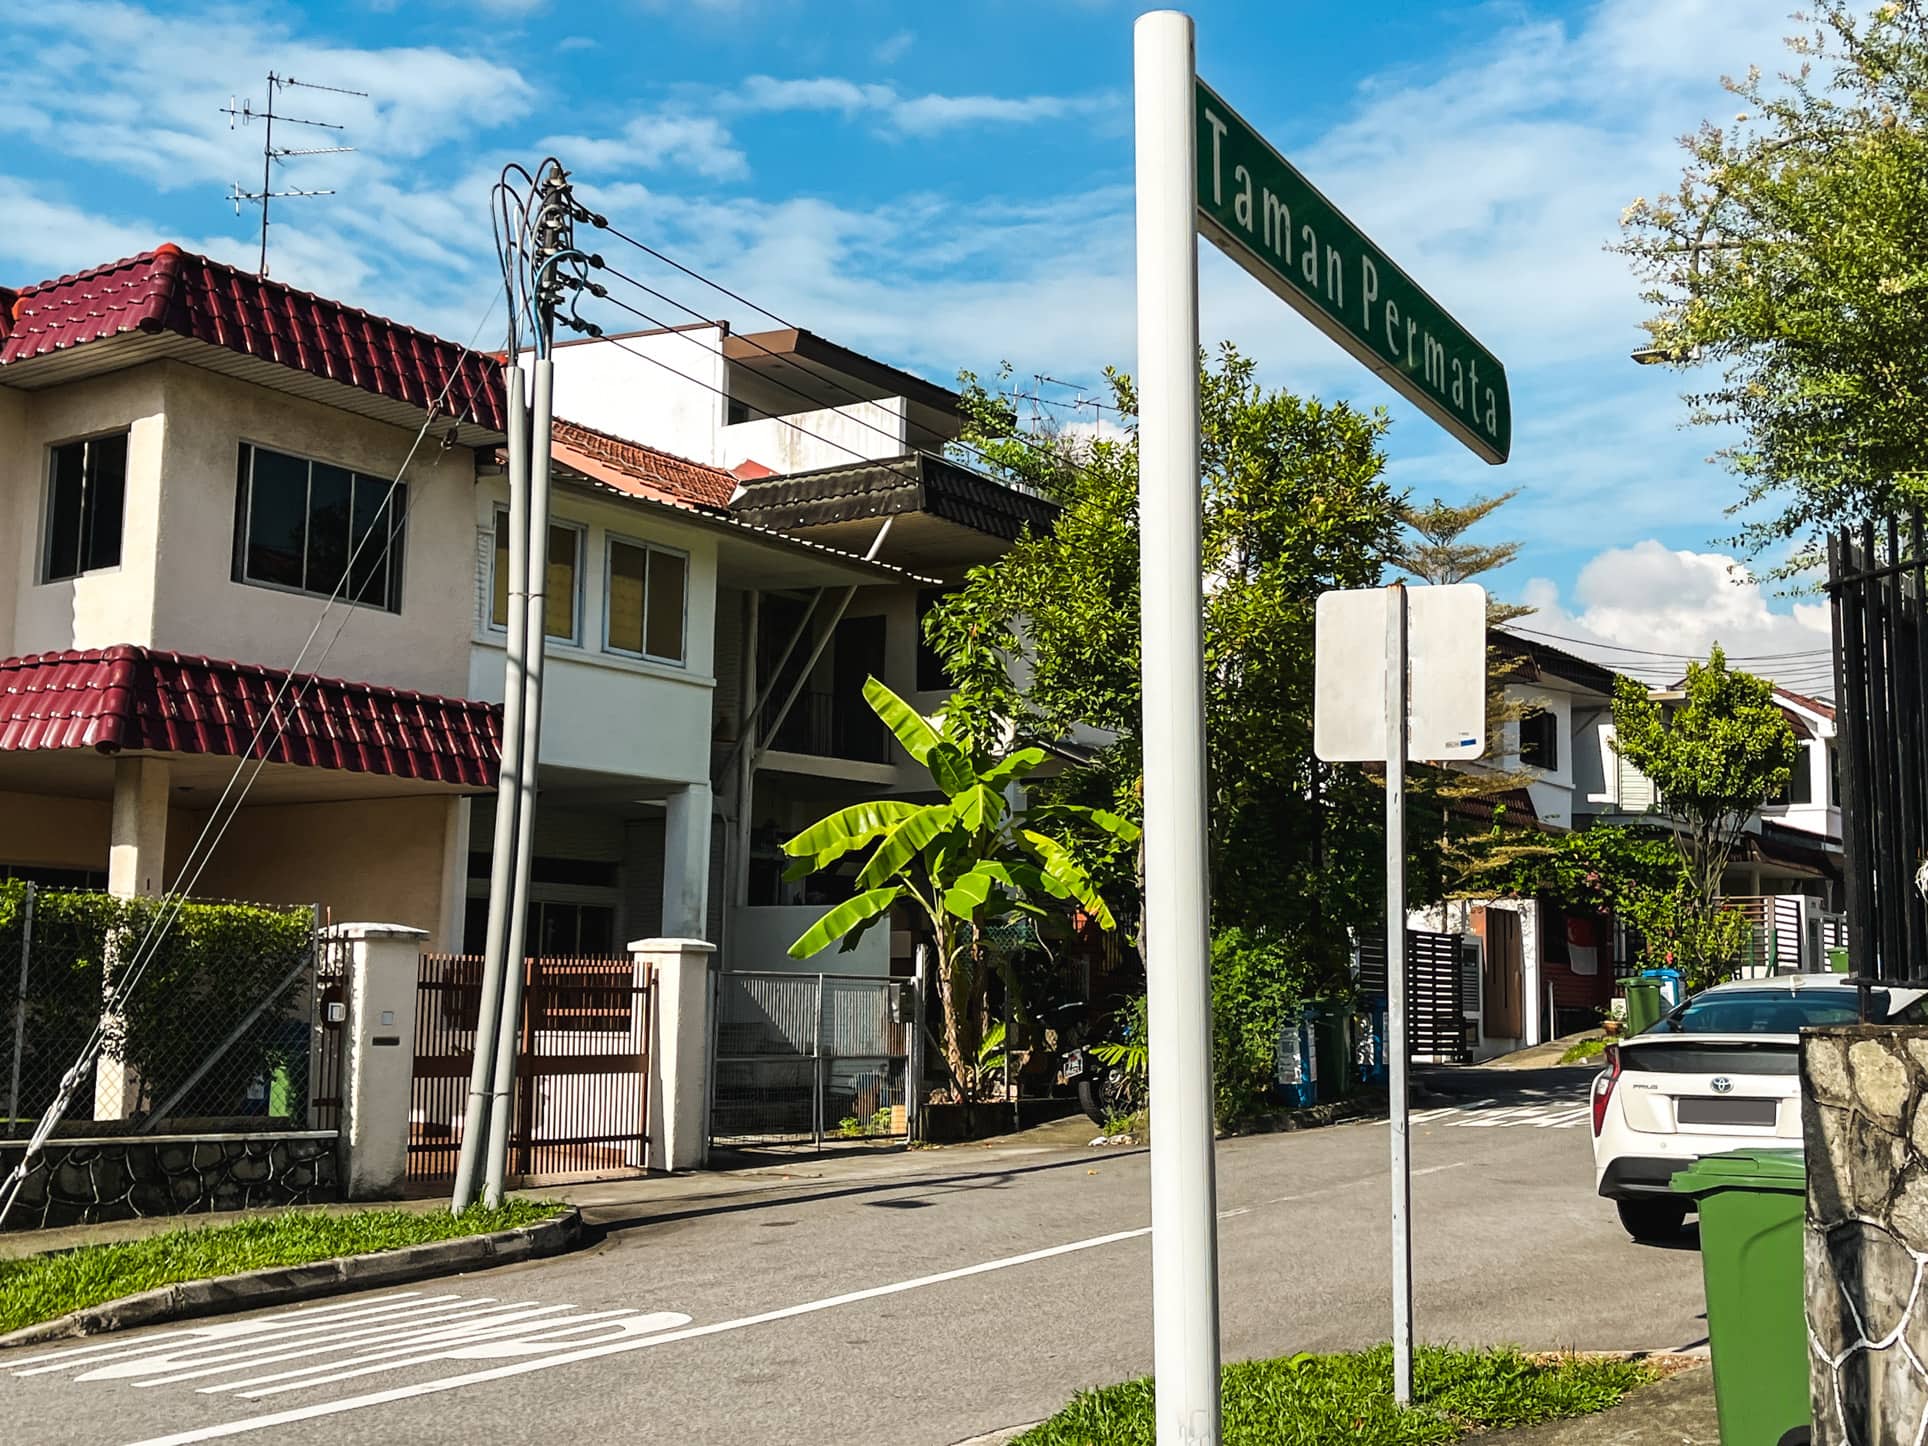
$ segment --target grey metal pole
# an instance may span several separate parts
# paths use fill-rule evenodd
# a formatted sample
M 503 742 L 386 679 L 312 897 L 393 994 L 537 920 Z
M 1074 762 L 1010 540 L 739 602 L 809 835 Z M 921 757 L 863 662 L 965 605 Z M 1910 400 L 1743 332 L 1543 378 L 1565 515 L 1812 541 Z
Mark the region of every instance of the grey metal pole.
M 914 949 L 913 997 L 906 1052 L 906 1104 L 907 1142 L 921 1139 L 923 1097 L 924 1043 L 929 944 L 919 941 Z
M 28 998 L 34 912 L 37 886 L 30 882 L 25 885 L 22 909 L 22 926 L 21 949 L 13 1034 L 13 1046 L 7 1117 L 7 1135 L 12 1138 L 19 1118 L 19 1106 L 25 1033 L 25 1020 Z
M 484 1175 L 495 1042 L 501 1013 L 512 876 L 523 768 L 524 661 L 529 570 L 529 442 L 526 392 L 522 370 L 513 366 L 502 368 L 507 394 L 509 543 L 503 722 L 492 844 L 489 904 L 471 1074 L 450 1208 L 458 1214 L 476 1199 Z
M 1387 588 L 1385 691 L 1386 765 L 1386 906 L 1388 1005 L 1388 1045 L 1391 1148 L 1394 1395 L 1402 1408 L 1411 1403 L 1413 1362 L 1411 1196 L 1409 1119 L 1404 790 L 1407 755 L 1407 593 L 1402 581 Z
M 1220 1439 L 1219 1310 L 1209 971 L 1209 898 L 1202 626 L 1194 26 L 1188 15 L 1163 10 L 1140 16 L 1135 25 L 1136 248 L 1140 411 L 1140 517 L 1147 969 L 1150 1019 L 1152 1280 L 1157 1446 L 1216 1446 Z
M 814 1096 L 813 1121 L 816 1150 L 821 1151 L 823 1142 L 825 1114 L 825 1073 L 822 1049 L 822 1027 L 825 976 L 821 972 L 817 974 L 812 1054 L 813 1062 L 813 1084 Z
M 553 362 L 545 356 L 534 363 L 533 415 L 529 450 L 528 555 L 528 590 L 525 623 L 521 760 L 505 959 L 491 1083 L 484 1203 L 499 1206 L 504 1192 L 513 1124 L 515 1078 L 526 967 L 526 932 L 539 758 L 543 663 L 546 644 L 546 594 L 550 500 L 553 387 Z

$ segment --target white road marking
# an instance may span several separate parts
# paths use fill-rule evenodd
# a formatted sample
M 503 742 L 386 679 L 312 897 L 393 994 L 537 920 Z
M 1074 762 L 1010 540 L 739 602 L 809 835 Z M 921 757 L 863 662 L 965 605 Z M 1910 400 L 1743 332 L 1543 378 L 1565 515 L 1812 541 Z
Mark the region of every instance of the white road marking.
M 1502 1128 L 1520 1126 L 1563 1129 L 1576 1127 L 1590 1118 L 1591 1104 L 1568 1095 L 1557 1099 L 1498 1107 L 1497 1100 L 1487 1099 L 1460 1106 L 1447 1107 L 1414 1114 L 1411 1118 L 1414 1123 L 1432 1123 L 1446 1127 L 1469 1128 Z
M 1412 1171 L 1411 1173 L 1414 1178 L 1440 1173 L 1445 1171 L 1465 1167 L 1468 1162 L 1463 1160 Z
M 640 1337 L 607 1341 L 477 1371 L 185 1431 L 140 1442 L 135 1446 L 184 1446 L 517 1376 L 527 1373 L 761 1325 L 971 1277 L 1148 1236 L 1149 1226 L 1095 1237 L 725 1321 Z

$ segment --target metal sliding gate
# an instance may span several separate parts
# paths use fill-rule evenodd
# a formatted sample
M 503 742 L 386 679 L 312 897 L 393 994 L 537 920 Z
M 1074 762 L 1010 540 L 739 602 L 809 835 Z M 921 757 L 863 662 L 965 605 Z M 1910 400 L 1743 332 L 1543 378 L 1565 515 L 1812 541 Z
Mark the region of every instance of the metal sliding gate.
M 906 1137 L 906 1082 L 911 1020 L 917 1018 L 914 982 L 850 975 L 727 972 L 716 975 L 714 1072 L 711 1095 L 710 1138 L 714 1145 L 823 1144 L 825 1139 L 855 1141 Z
M 630 958 L 542 958 L 525 960 L 525 990 L 508 1173 L 521 1184 L 639 1173 L 645 1168 L 647 1145 L 647 1055 L 653 982 Z M 408 1176 L 416 1180 L 452 1176 L 458 1156 L 477 1026 L 483 960 L 478 956 L 424 955 L 419 978 Z
M 1918 508 L 1905 519 L 1838 530 L 1829 540 L 1829 582 L 1833 627 L 1849 959 L 1855 977 L 1915 983 L 1928 978 L 1928 907 L 1924 901 L 1922 861 L 1928 833 L 1928 549 L 1924 548 L 1924 516 Z
M 1469 970 L 1457 935 L 1409 929 L 1406 933 L 1408 1052 L 1411 1059 L 1464 1064 L 1472 1059 L 1466 1020 L 1479 1010 L 1479 972 L 1476 964 Z M 1361 940 L 1358 986 L 1362 994 L 1385 997 L 1388 987 L 1384 936 L 1368 936 Z

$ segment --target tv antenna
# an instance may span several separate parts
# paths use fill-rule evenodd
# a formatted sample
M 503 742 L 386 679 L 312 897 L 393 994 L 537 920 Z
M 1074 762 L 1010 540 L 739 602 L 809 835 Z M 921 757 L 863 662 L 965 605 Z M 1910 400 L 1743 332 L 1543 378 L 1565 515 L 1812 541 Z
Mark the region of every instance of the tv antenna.
M 258 204 L 261 218 L 259 275 L 268 275 L 267 255 L 271 199 L 326 196 L 336 194 L 332 189 L 273 188 L 274 166 L 290 157 L 353 153 L 354 146 L 276 147 L 272 134 L 276 122 L 339 132 L 345 127 L 323 120 L 298 117 L 276 112 L 277 91 L 288 87 L 366 98 L 367 93 L 279 76 L 271 71 L 267 76 L 267 98 L 263 109 L 254 109 L 251 99 L 231 102 L 221 111 L 230 117 L 230 130 L 257 120 L 264 122 L 263 175 L 260 191 L 244 191 L 237 182 L 232 185 L 229 198 L 238 217 L 243 204 Z

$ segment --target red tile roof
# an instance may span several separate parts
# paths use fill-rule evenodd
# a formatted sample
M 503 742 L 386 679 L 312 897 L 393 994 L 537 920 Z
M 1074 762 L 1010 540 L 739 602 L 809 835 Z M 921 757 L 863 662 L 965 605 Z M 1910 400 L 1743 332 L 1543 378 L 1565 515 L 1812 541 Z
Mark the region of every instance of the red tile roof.
M 638 443 L 558 418 L 553 422 L 553 441 L 556 458 L 576 470 L 623 491 L 685 506 L 712 509 L 726 509 L 736 489 L 737 479 L 727 471 L 683 458 Z
M 0 661 L 0 751 L 91 748 L 108 754 L 126 750 L 262 758 L 275 762 L 474 787 L 494 786 L 499 759 L 500 711 L 488 704 L 333 679 L 299 677 L 276 708 L 274 698 L 290 675 L 284 670 L 123 645 L 104 649 L 47 653 Z M 268 728 L 250 753 L 250 745 L 263 719 L 279 715 L 286 726 Z
M 1788 688 L 1777 685 L 1774 690 L 1802 706 L 1830 720 L 1834 719 L 1836 715 L 1834 705 L 1824 700 L 1800 693 Z
M 504 397 L 497 364 L 486 356 L 423 332 L 165 244 L 139 256 L 23 288 L 0 311 L 0 367 L 129 333 L 174 334 L 338 382 L 395 401 L 427 409 L 448 389 L 439 412 L 496 432 L 504 429 Z

